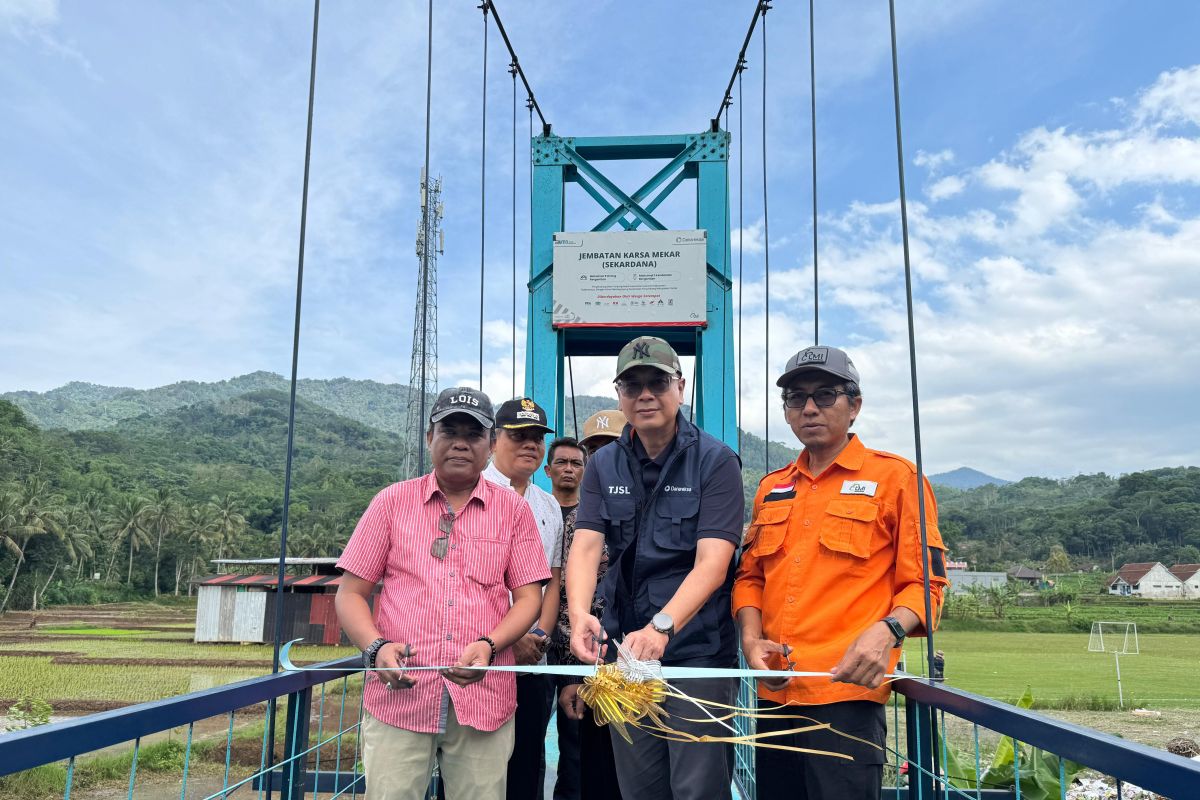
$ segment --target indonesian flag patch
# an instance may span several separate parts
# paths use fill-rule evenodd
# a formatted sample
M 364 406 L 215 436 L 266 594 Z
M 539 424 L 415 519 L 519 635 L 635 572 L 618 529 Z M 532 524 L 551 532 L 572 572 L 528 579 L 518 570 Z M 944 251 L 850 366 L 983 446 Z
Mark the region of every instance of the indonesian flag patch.
M 778 484 L 769 491 L 767 495 L 763 498 L 763 502 L 768 502 L 786 500 L 791 499 L 795 497 L 795 480 L 790 483 L 784 483 Z

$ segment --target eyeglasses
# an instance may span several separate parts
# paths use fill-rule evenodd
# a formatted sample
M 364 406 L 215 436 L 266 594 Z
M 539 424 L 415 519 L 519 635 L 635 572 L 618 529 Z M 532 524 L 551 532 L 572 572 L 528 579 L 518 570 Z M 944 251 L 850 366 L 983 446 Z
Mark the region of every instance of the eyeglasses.
M 787 392 L 784 396 L 784 404 L 786 408 L 803 409 L 806 405 L 810 396 L 818 408 L 831 408 L 836 402 L 839 395 L 851 396 L 847 391 L 829 388 L 821 388 L 811 393 L 797 390 Z
M 438 523 L 438 528 L 441 533 L 432 543 L 430 552 L 433 557 L 439 560 L 443 560 L 447 553 L 449 546 L 449 537 L 452 531 L 455 519 L 455 515 L 451 510 L 443 513 Z
M 654 378 L 647 382 L 624 380 L 615 381 L 618 390 L 626 399 L 633 399 L 639 397 L 647 387 L 655 395 L 661 395 L 669 389 L 673 381 L 678 380 L 677 376 L 662 375 Z

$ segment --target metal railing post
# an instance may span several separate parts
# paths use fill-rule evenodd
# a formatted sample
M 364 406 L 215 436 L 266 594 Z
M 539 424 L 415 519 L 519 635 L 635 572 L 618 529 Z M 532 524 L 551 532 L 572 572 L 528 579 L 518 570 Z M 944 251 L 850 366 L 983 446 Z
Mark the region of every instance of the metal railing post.
M 307 754 L 301 755 L 308 749 L 312 693 L 310 686 L 288 695 L 283 760 L 281 767 L 281 779 L 280 800 L 303 800 L 305 792 Z M 273 775 L 266 778 L 273 783 Z
M 906 697 L 905 708 L 905 716 L 907 740 L 907 758 L 910 763 L 908 774 L 908 797 L 912 800 L 933 800 L 936 796 L 935 782 L 936 766 L 934 755 L 933 724 L 931 708 L 927 705 Z

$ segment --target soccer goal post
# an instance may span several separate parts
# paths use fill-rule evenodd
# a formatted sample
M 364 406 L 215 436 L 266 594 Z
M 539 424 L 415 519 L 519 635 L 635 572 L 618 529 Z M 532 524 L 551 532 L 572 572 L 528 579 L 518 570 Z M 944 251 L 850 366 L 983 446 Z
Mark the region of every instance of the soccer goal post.
M 1112 653 L 1120 655 L 1138 655 L 1139 649 L 1136 622 L 1095 621 L 1092 625 L 1088 648 L 1089 652 L 1106 653 Z
M 1139 655 L 1139 646 L 1136 623 L 1131 622 L 1097 621 L 1092 624 L 1088 648 L 1089 652 L 1113 654 L 1115 662 L 1119 708 L 1123 708 L 1123 691 L 1120 668 L 1120 656 Z

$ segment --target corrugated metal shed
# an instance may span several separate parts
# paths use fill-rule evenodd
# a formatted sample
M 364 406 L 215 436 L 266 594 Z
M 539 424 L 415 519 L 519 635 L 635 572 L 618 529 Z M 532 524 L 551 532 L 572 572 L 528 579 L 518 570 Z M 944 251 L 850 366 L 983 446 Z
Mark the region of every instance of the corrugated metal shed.
M 278 580 L 278 575 L 253 575 L 223 574 L 197 579 L 198 589 L 197 617 L 194 638 L 196 642 L 271 642 L 274 636 Z M 339 626 L 334 605 L 334 596 L 341 581 L 341 575 L 318 574 L 306 576 L 285 576 L 282 596 L 284 604 L 284 640 L 299 638 L 311 643 L 340 644 L 345 638 Z

